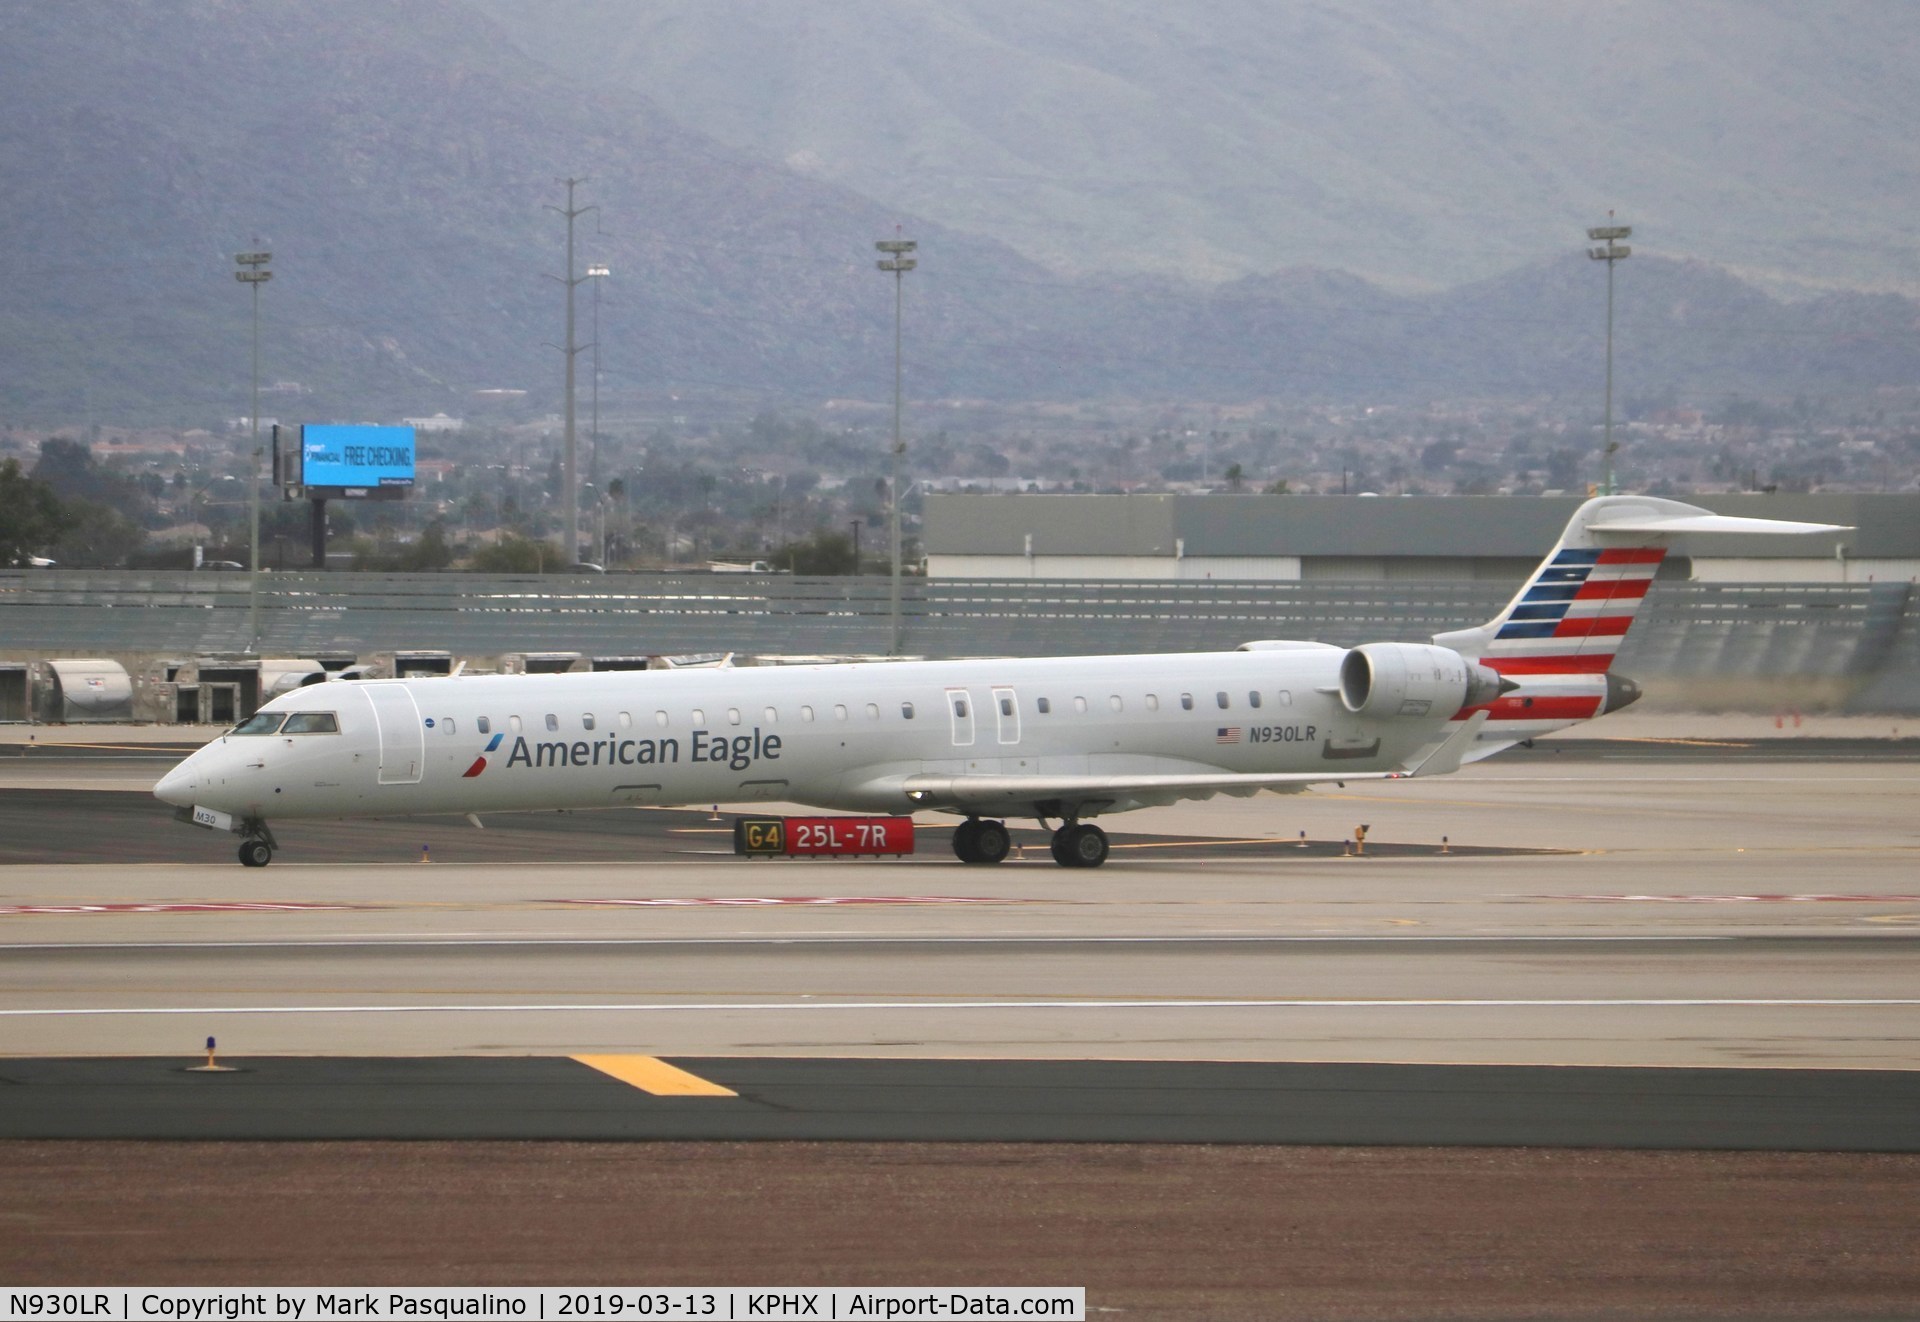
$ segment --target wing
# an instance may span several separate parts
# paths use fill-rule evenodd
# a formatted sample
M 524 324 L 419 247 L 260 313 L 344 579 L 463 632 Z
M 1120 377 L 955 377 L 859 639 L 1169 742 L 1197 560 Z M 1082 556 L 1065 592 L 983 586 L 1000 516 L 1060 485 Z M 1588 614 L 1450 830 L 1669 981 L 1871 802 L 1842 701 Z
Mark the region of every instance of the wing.
M 1044 815 L 1057 815 L 1064 810 L 1077 815 L 1159 805 L 1222 794 L 1246 797 L 1262 791 L 1299 792 L 1313 785 L 1446 774 L 1458 769 L 1489 716 L 1481 710 L 1394 770 L 1369 772 L 1230 773 L 1220 772 L 1084 774 L 918 774 L 905 777 L 899 788 L 918 807 L 983 812 L 1007 812 L 1023 806 Z
M 1249 774 L 989 774 L 961 775 L 919 774 L 906 777 L 901 784 L 902 792 L 917 807 L 1003 814 L 1017 808 L 1030 808 L 1042 815 L 1058 815 L 1064 810 L 1079 815 L 1169 804 L 1183 799 L 1208 798 L 1220 793 L 1246 797 L 1264 790 L 1298 793 L 1315 784 L 1399 778 L 1406 772 L 1346 772 Z

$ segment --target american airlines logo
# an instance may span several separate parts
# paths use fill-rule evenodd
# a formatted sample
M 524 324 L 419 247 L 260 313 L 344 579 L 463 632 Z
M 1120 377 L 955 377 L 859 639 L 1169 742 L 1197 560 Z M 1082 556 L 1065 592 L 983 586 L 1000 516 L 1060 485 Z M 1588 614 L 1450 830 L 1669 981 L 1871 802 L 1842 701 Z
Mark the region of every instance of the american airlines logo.
M 506 759 L 506 767 L 546 768 L 677 764 L 683 762 L 722 764 L 735 771 L 748 770 L 755 762 L 778 760 L 784 743 L 780 735 L 766 734 L 757 726 L 749 734 L 725 735 L 702 729 L 692 731 L 684 743 L 679 737 L 646 738 L 600 737 L 590 740 L 532 742 L 517 734 Z M 462 777 L 476 778 L 488 768 L 487 754 L 497 752 L 505 736 L 497 732 Z
M 496 751 L 503 739 L 503 734 L 495 733 L 482 752 L 473 763 L 463 774 L 463 778 L 471 778 L 476 777 L 486 770 L 487 764 L 486 754 Z

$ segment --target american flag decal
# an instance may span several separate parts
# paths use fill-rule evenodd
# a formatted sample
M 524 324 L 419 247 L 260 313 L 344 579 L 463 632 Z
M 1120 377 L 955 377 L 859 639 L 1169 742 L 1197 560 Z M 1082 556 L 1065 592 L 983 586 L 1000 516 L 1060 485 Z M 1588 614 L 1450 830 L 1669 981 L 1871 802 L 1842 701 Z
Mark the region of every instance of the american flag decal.
M 1239 727 L 1219 727 L 1216 734 L 1216 744 L 1236 744 L 1241 742 L 1243 730 Z

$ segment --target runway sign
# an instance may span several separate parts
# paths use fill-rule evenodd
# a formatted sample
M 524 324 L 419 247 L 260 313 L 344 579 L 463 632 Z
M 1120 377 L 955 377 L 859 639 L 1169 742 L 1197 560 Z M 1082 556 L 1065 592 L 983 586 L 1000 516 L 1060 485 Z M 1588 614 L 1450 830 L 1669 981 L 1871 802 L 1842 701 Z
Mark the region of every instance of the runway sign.
M 734 853 L 751 857 L 797 857 L 911 855 L 914 851 L 914 826 L 910 817 L 772 817 L 766 818 L 736 818 L 734 825 Z

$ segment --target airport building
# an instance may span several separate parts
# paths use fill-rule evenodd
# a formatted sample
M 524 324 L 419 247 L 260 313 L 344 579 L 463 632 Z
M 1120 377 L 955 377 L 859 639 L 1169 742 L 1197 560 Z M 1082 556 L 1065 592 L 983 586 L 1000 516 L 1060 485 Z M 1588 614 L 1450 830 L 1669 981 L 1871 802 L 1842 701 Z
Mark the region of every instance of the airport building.
M 1152 580 L 1354 583 L 1518 581 L 1554 542 L 1580 497 L 1423 496 L 1383 497 L 1152 494 L 1148 495 L 928 495 L 924 535 L 928 576 L 941 579 Z M 1682 498 L 1722 514 L 1850 525 L 1854 531 L 1833 536 L 1716 538 L 1669 558 L 1662 577 L 1702 582 L 1831 583 L 1912 582 L 1920 578 L 1920 496 L 1893 494 L 1740 494 Z

